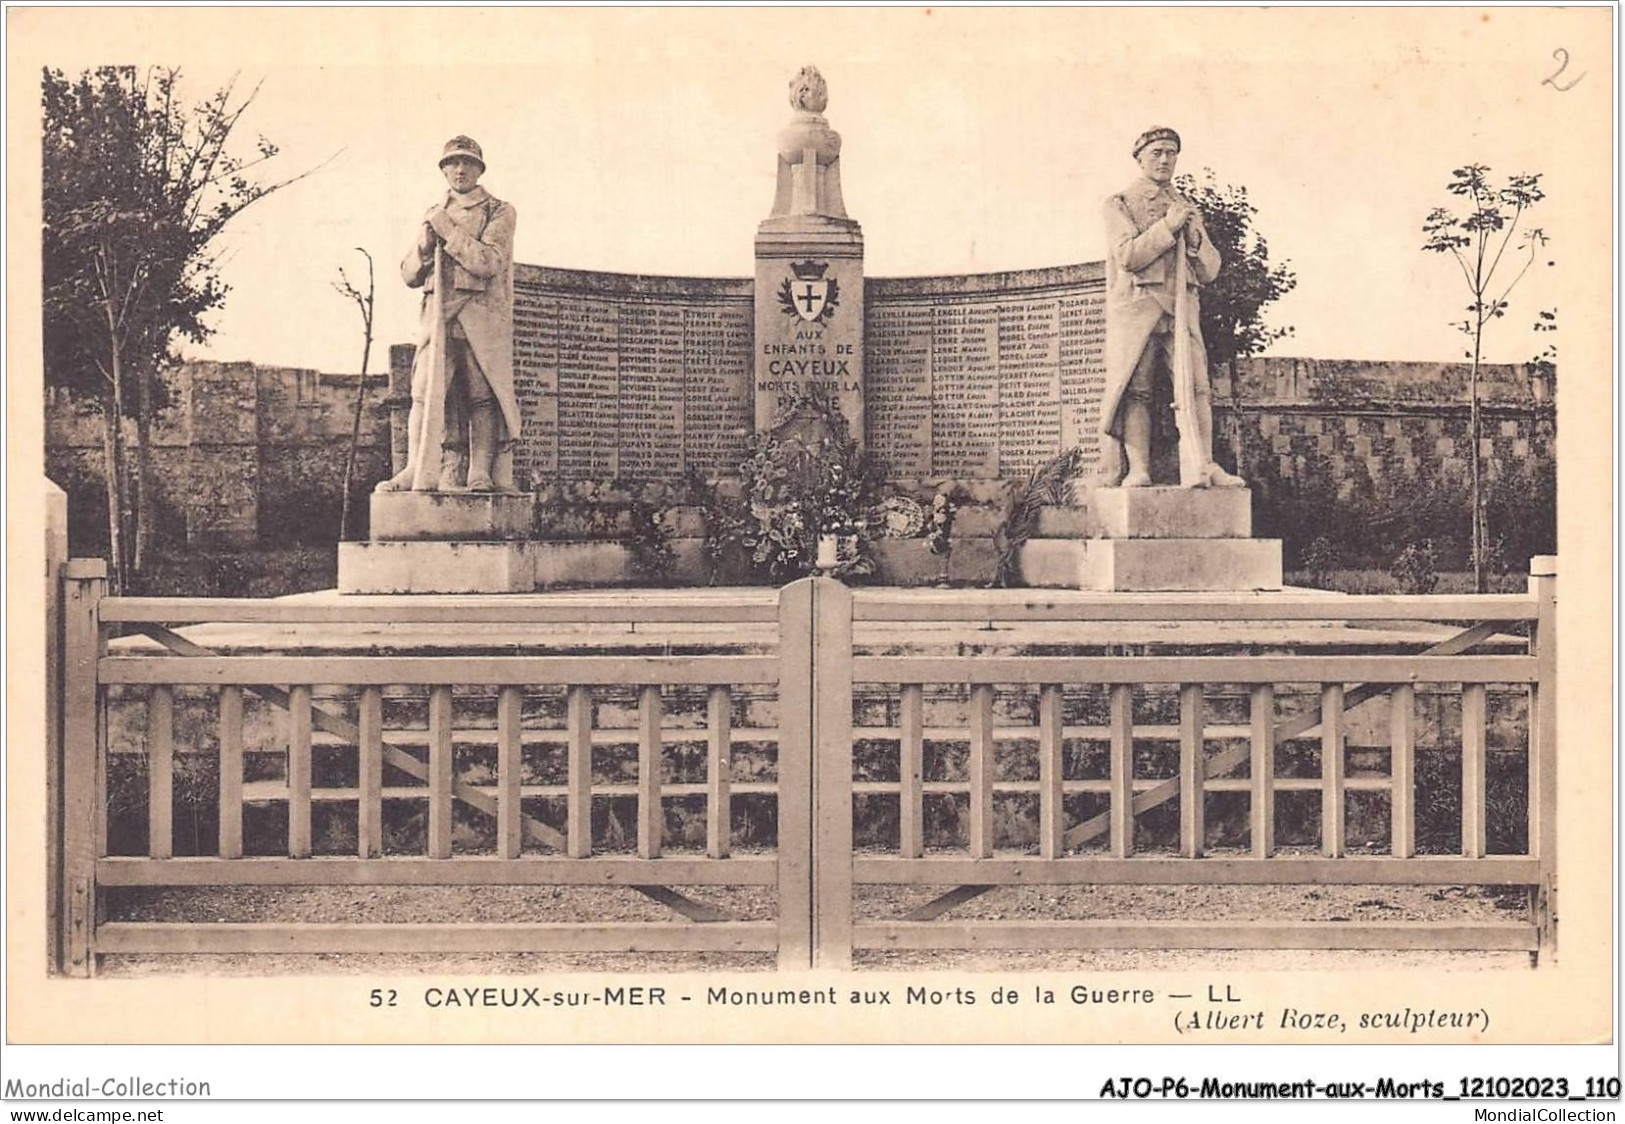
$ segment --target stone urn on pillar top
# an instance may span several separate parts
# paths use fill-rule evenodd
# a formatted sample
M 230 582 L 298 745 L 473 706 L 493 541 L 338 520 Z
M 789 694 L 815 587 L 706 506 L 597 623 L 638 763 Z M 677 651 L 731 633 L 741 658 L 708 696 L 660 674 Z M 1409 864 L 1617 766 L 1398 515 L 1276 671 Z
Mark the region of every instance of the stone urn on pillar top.
M 840 186 L 841 137 L 822 115 L 828 103 L 828 85 L 816 67 L 804 67 L 790 82 L 790 102 L 795 114 L 790 123 L 779 132 L 777 139 L 779 166 L 775 199 L 770 219 L 815 217 L 842 221 L 856 228 L 846 214 Z M 785 226 L 806 225 L 789 223 Z
M 864 439 L 863 356 L 863 239 L 860 225 L 846 214 L 841 188 L 841 138 L 823 115 L 829 96 L 826 81 L 811 65 L 796 73 L 788 88 L 793 117 L 777 136 L 777 186 L 770 216 L 759 224 L 756 240 L 754 411 L 756 431 L 767 432 L 780 412 L 813 391 L 827 393 L 838 402 L 859 444 Z

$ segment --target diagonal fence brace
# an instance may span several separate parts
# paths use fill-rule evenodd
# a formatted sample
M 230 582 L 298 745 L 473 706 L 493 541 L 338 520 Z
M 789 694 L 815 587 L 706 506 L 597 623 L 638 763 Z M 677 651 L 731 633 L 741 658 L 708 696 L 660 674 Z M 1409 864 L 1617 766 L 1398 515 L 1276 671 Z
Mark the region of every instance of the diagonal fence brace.
M 142 623 L 133 626 L 135 630 L 158 642 L 177 655 L 196 658 L 218 657 L 220 653 L 191 641 L 160 625 Z M 355 744 L 359 743 L 359 728 L 341 716 L 313 705 L 311 709 L 313 726 Z M 429 770 L 425 763 L 399 747 L 386 745 L 382 747 L 383 761 L 418 780 L 428 781 Z M 543 845 L 562 852 L 566 846 L 565 835 L 535 817 L 522 813 L 521 822 L 531 837 Z M 475 809 L 493 817 L 499 813 L 497 799 L 454 779 L 452 786 L 453 795 Z M 244 688 L 274 705 L 287 709 L 290 693 L 275 686 L 256 685 Z
M 666 906 L 691 921 L 702 923 L 709 923 L 736 920 L 733 914 L 721 908 L 697 900 L 667 886 L 638 884 L 629 887 L 652 900 Z
M 907 921 L 926 921 L 933 920 L 949 912 L 953 909 L 998 887 L 987 884 L 969 884 L 956 887 L 917 907 L 906 914 L 903 919 Z

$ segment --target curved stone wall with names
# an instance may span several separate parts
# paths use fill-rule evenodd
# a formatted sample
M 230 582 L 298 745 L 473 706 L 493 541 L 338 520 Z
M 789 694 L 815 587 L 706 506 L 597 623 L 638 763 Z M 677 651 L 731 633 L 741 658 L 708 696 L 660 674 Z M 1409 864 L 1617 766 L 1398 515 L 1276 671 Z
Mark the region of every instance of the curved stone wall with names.
M 710 476 L 734 473 L 744 456 L 752 424 L 751 382 L 753 285 L 750 280 L 661 277 L 570 270 L 518 264 L 515 273 L 514 352 L 516 389 L 524 424 L 515 464 L 531 481 L 678 478 L 691 468 Z
M 678 478 L 691 468 L 711 477 L 733 474 L 744 457 L 753 422 L 753 280 L 644 276 L 517 265 L 515 277 L 515 378 L 524 424 L 516 465 L 530 481 Z M 865 282 L 864 377 L 868 444 L 891 478 L 994 479 L 1021 476 L 1074 444 L 1092 456 L 1104 370 L 1104 276 L 1100 263 L 1046 269 L 928 278 L 868 278 Z
M 865 385 L 869 447 L 891 477 L 1005 478 L 1023 476 L 1071 446 L 1081 446 L 1092 461 L 1099 445 L 1095 434 L 1104 379 L 1104 271 L 1099 262 L 1054 268 L 958 276 L 866 280 Z

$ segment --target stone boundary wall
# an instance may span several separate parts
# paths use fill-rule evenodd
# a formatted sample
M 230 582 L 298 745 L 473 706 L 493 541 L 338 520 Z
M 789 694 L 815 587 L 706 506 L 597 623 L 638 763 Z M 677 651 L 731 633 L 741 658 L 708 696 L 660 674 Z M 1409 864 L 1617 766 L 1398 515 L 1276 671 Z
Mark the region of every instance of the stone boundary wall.
M 1345 491 L 1361 471 L 1378 485 L 1396 478 L 1464 478 L 1470 470 L 1470 413 L 1467 364 L 1336 361 L 1289 358 L 1257 358 L 1238 364 L 1241 409 L 1233 403 L 1231 379 L 1215 379 L 1215 406 L 1221 434 L 1240 424 L 1247 461 L 1256 466 L 1258 456 L 1273 458 L 1274 473 L 1287 480 L 1325 473 Z M 1480 368 L 1482 427 L 1480 450 L 1486 480 L 1492 481 L 1530 469 L 1554 469 L 1556 412 L 1551 384 L 1531 380 L 1520 365 L 1486 365 Z
M 237 363 L 185 363 L 166 375 L 173 402 L 154 426 L 153 469 L 161 546 L 241 551 L 335 539 L 340 486 L 357 376 Z M 1215 398 L 1222 453 L 1239 418 L 1246 457 L 1269 456 L 1283 480 L 1323 473 L 1345 489 L 1360 471 L 1378 483 L 1396 473 L 1423 477 L 1466 473 L 1468 413 L 1461 367 L 1441 364 L 1336 362 L 1270 358 L 1239 364 L 1242 408 L 1234 410 L 1228 378 L 1216 379 Z M 54 390 L 47 397 L 46 470 L 68 493 L 75 549 L 93 549 L 105 542 L 100 422 L 95 408 Z M 1485 473 L 1491 481 L 1526 466 L 1549 469 L 1555 458 L 1555 408 L 1550 395 L 1536 396 L 1519 366 L 1484 369 Z M 364 411 L 357 497 L 391 471 L 390 410 L 382 375 L 369 378 L 369 404 Z M 897 479 L 900 489 L 928 500 L 938 483 L 956 478 L 928 475 Z M 971 481 L 975 499 L 993 502 L 1003 488 L 998 480 Z M 411 352 L 410 345 L 391 349 L 397 391 Z M 880 306 L 886 309 L 887 287 L 900 282 L 878 282 Z M 939 279 L 922 279 L 908 283 L 927 287 Z
M 157 546 L 162 551 L 237 551 L 332 543 L 336 539 L 344 461 L 348 450 L 359 375 L 254 365 L 249 362 L 191 362 L 165 372 L 169 404 L 154 420 L 150 467 Z M 52 389 L 46 399 L 46 472 L 68 492 L 70 528 L 75 553 L 99 553 L 107 540 L 101 418 L 97 407 Z M 365 493 L 389 472 L 390 446 L 386 375 L 370 375 L 362 422 L 355 489 L 361 520 L 365 520 Z M 134 426 L 125 424 L 133 448 Z

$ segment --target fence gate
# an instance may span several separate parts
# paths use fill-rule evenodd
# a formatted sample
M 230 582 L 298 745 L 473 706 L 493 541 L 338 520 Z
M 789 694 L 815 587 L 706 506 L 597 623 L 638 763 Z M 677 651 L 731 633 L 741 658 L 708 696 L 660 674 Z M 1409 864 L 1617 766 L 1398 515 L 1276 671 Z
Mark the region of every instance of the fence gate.
M 90 975 L 100 953 L 575 952 L 774 952 L 780 968 L 847 968 L 855 950 L 1102 948 L 1382 948 L 1552 950 L 1555 936 L 1555 559 L 1537 558 L 1527 594 L 1490 596 L 1096 595 L 1009 591 L 852 591 L 827 577 L 801 580 L 778 592 L 597 598 L 430 597 L 344 601 L 106 598 L 104 564 L 77 559 L 62 566 L 60 762 L 53 762 L 52 949 L 60 972 Z M 1527 920 L 1456 922 L 1113 920 L 954 921 L 951 911 L 1000 886 L 1185 884 L 1491 885 L 1526 890 Z M 122 887 L 250 886 L 627 886 L 671 911 L 672 920 L 587 922 L 196 922 L 109 920 L 106 892 Z M 722 626 L 727 654 L 579 654 L 381 655 L 225 654 L 206 645 L 210 626 L 454 625 L 465 643 L 485 629 L 574 622 Z M 217 830 L 204 855 L 175 853 L 176 749 L 218 762 Z M 1057 629 L 1055 650 L 1111 654 L 987 654 L 981 645 L 930 645 L 922 623 L 982 629 L 1010 621 Z M 135 853 L 109 854 L 110 765 L 143 762 L 146 839 Z M 1103 643 L 1089 629 L 1274 629 L 1275 644 Z M 729 839 L 736 799 L 774 799 L 775 845 L 735 854 Z M 1386 853 L 1349 853 L 1350 794 L 1387 799 Z M 901 918 L 857 915 L 856 896 L 876 884 L 948 887 Z M 1419 840 L 1419 802 L 1459 788 L 1459 832 L 1447 855 Z M 316 853 L 313 808 L 340 801 L 356 806 L 353 854 Z M 245 855 L 244 807 L 284 809 L 285 853 Z M 756 886 L 773 899 L 773 918 L 741 918 L 684 887 Z M 1318 798 L 1318 832 L 1310 844 L 1280 839 L 1277 801 L 1290 793 Z M 635 807 L 633 853 L 613 853 L 594 823 L 595 796 Z M 424 809 L 421 854 L 385 847 L 385 800 Z M 704 847 L 668 847 L 667 801 L 704 800 Z M 854 804 L 895 799 L 896 832 L 854 850 Z M 1210 839 L 1207 802 L 1216 793 L 1247 801 L 1245 841 Z M 733 755 L 740 744 L 775 745 L 776 777 L 741 776 Z M 1335 622 L 1343 642 L 1300 651 L 1278 638 L 1308 622 Z M 1384 707 L 1382 742 L 1354 766 L 1348 732 Z M 489 843 L 455 842 L 457 804 L 484 815 Z M 1523 772 L 1522 806 L 1490 797 L 1512 757 Z M 1139 845 L 1151 812 L 1176 803 L 1156 849 Z M 267 746 L 249 711 L 277 713 L 279 744 Z M 354 763 L 342 780 L 312 768 L 318 752 Z M 624 751 L 622 776 L 606 776 L 605 756 Z M 1018 807 L 1037 812 L 1028 828 L 1009 827 Z M 115 630 L 155 642 L 108 646 Z M 602 720 L 617 705 L 633 724 Z M 492 761 L 470 769 L 471 745 Z M 875 769 L 874 745 L 895 756 Z

